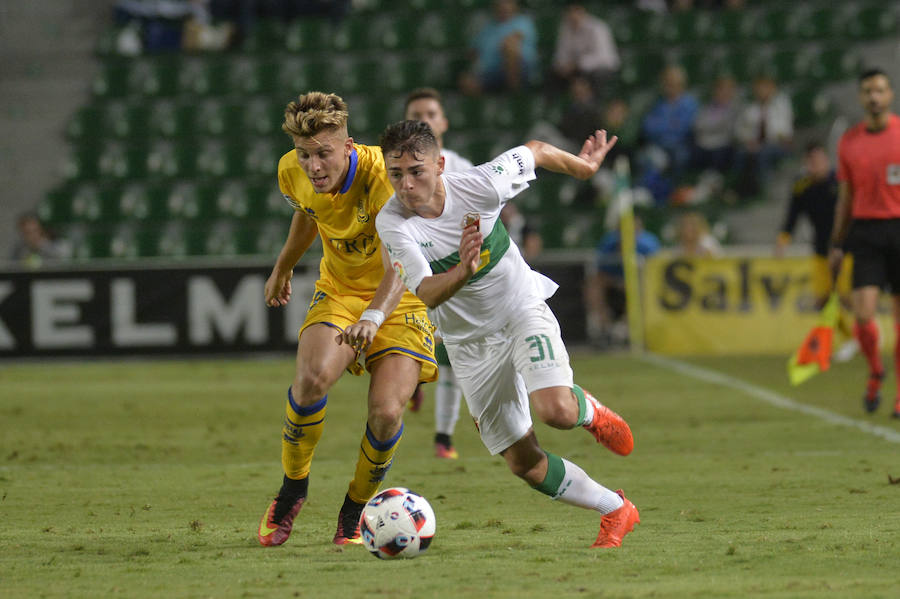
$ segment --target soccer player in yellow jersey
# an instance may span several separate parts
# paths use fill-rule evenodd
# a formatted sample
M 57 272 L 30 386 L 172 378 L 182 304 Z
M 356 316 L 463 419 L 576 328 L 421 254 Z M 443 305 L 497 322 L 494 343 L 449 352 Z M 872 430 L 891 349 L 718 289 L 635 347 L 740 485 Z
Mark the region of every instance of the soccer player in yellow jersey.
M 306 499 L 312 455 L 323 431 L 328 391 L 346 369 L 362 375 L 361 360 L 370 374 L 367 423 L 355 471 L 339 514 L 334 544 L 360 543 L 358 523 L 363 505 L 374 495 L 391 464 L 396 445 L 402 435 L 402 411 L 419 382 L 435 381 L 437 369 L 433 353 L 433 327 L 420 300 L 407 291 L 392 268 L 384 269 L 384 253 L 375 228 L 375 217 L 393 192 L 387 177 L 381 149 L 354 143 L 347 129 L 348 112 L 346 103 L 337 95 L 311 91 L 286 107 L 283 129 L 292 139 L 296 148 L 280 158 L 277 177 L 282 194 L 295 210 L 288 236 L 264 289 L 267 306 L 284 306 L 291 298 L 292 269 L 318 235 L 323 245 L 320 276 L 299 336 L 296 373 L 287 394 L 282 445 L 283 485 L 259 523 L 258 539 L 263 546 L 280 545 L 289 538 L 293 521 Z

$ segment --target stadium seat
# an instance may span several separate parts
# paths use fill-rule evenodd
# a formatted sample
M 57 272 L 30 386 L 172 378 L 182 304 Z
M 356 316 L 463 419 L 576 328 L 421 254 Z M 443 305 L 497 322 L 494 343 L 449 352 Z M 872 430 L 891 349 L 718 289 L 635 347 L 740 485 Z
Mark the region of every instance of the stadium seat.
M 227 88 L 231 94 L 237 93 L 245 95 L 273 93 L 279 91 L 277 83 L 279 65 L 277 61 L 266 58 L 254 59 L 248 56 L 241 56 L 228 63 L 226 71 L 227 83 Z
M 668 43 L 677 44 L 686 44 L 704 38 L 708 33 L 711 26 L 711 20 L 707 12 L 695 11 L 682 11 L 669 15 L 662 23 L 659 36 Z
M 105 145 L 98 159 L 98 173 L 100 177 L 108 179 L 116 179 L 120 180 L 146 177 L 146 158 L 144 146 L 132 147 L 120 141 L 116 141 Z
M 826 81 L 837 81 L 852 78 L 858 74 L 861 64 L 861 58 L 859 54 L 853 47 L 843 46 L 836 46 L 830 43 L 826 45 L 812 44 L 807 46 L 798 54 L 797 67 L 798 71 L 805 80 Z
M 444 103 L 447 116 L 453 127 L 463 129 L 477 130 L 488 124 L 484 119 L 483 100 L 479 98 L 474 98 L 457 95 L 453 95 L 446 98 Z
M 125 62 L 109 60 L 105 62 L 100 71 L 93 80 L 91 89 L 94 96 L 101 98 L 121 98 L 128 94 L 129 67 Z
M 650 82 L 656 82 L 666 62 L 664 55 L 656 50 L 622 51 L 622 68 L 620 72 L 621 83 L 627 87 L 645 86 Z
M 231 91 L 228 87 L 229 79 L 229 66 L 227 61 L 210 59 L 205 57 L 192 57 L 183 61 L 178 73 L 178 92 L 187 95 L 214 95 L 219 96 L 227 94 Z
M 107 188 L 103 188 L 96 184 L 81 184 L 71 198 L 71 217 L 74 222 L 97 223 L 107 223 L 116 221 L 117 211 L 115 194 Z
M 106 226 L 91 226 L 80 223 L 74 223 L 59 230 L 60 237 L 64 239 L 71 245 L 73 259 L 81 261 L 109 258 L 109 234 Z
M 786 39 L 792 34 L 788 27 L 792 22 L 791 15 L 796 8 L 774 7 L 754 14 L 748 21 L 748 30 L 752 38 L 761 41 L 778 41 Z
M 744 40 L 748 35 L 748 31 L 752 26 L 753 22 L 746 10 L 723 10 L 718 12 L 709 29 L 707 34 L 710 39 L 714 41 L 732 43 L 738 42 Z
M 129 68 L 128 85 L 128 91 L 130 95 L 161 97 L 168 97 L 177 94 L 179 90 L 179 57 L 163 55 L 151 58 L 146 58 L 133 61 Z
M 219 178 L 226 176 L 240 176 L 244 174 L 244 156 L 245 150 L 240 143 L 229 143 L 216 139 L 211 139 L 203 142 L 199 148 L 191 148 L 196 151 L 196 166 L 198 175 Z
M 329 22 L 321 18 L 314 18 L 310 19 L 298 19 L 288 25 L 285 37 L 285 48 L 290 52 L 313 51 L 326 51 L 332 48 L 335 35 Z
M 199 104 L 194 115 L 195 121 L 194 130 L 201 135 L 210 135 L 214 136 L 231 135 L 239 136 L 242 131 L 244 119 L 244 106 L 240 104 L 228 104 L 215 97 L 211 97 Z
M 381 32 L 372 27 L 372 18 L 368 16 L 357 16 L 353 15 L 346 18 L 334 29 L 332 40 L 333 49 L 343 53 L 352 52 L 364 52 L 379 45 L 377 39 Z
M 281 50 L 285 47 L 286 26 L 283 21 L 276 19 L 265 19 L 256 21 L 243 42 L 241 49 L 246 52 L 257 53 L 269 53 Z
M 841 26 L 838 19 L 840 13 L 830 6 L 799 8 L 792 14 L 794 23 L 792 27 L 793 33 L 799 38 L 812 40 L 829 38 L 839 34 Z
M 101 149 L 97 142 L 87 143 L 83 142 L 72 147 L 70 155 L 66 159 L 63 166 L 63 172 L 65 177 L 70 180 L 87 179 L 96 179 L 99 173 L 98 164 L 99 154 Z
M 166 203 L 168 218 L 174 221 L 181 220 L 208 220 L 216 215 L 216 193 L 218 188 L 217 184 L 208 184 L 195 181 L 185 181 L 177 183 L 170 188 Z
M 461 40 L 468 40 L 466 29 L 466 21 L 458 16 L 449 12 L 434 12 L 426 14 L 419 25 L 419 33 L 422 43 L 433 49 L 443 49 L 462 44 Z
M 282 134 L 280 127 L 283 120 L 285 103 L 280 101 L 273 101 L 266 97 L 255 97 L 248 100 L 240 113 L 240 129 L 246 135 L 270 135 L 274 137 Z
M 898 31 L 898 20 L 900 20 L 900 12 L 895 3 L 878 4 L 864 7 L 845 21 L 844 33 L 852 39 L 862 40 L 875 39 L 895 35 Z
M 294 97 L 309 90 L 318 89 L 328 89 L 331 85 L 332 78 L 329 77 L 330 66 L 318 61 L 311 61 L 292 57 L 282 61 L 278 74 L 278 86 L 281 91 L 288 94 L 288 98 Z M 337 81 L 338 88 L 341 82 Z
M 795 124 L 800 127 L 822 124 L 823 120 L 828 118 L 832 108 L 832 104 L 827 95 L 823 93 L 821 88 L 815 85 L 796 88 L 791 95 L 792 103 L 795 115 Z
M 72 218 L 71 211 L 71 199 L 73 192 L 73 186 L 70 184 L 63 184 L 49 191 L 38 204 L 37 209 L 37 213 L 41 221 L 47 225 L 54 226 L 69 222 Z
M 256 238 L 252 250 L 253 254 L 276 257 L 281 249 L 287 236 L 289 228 L 289 218 L 282 219 L 267 219 L 257 226 L 255 230 Z
M 160 140 L 151 145 L 146 155 L 146 167 L 148 176 L 168 178 L 183 177 L 189 177 L 194 175 L 196 171 L 195 164 L 195 150 L 191 147 L 181 145 L 169 140 Z
M 147 132 L 154 136 L 169 138 L 180 136 L 191 136 L 195 134 L 196 108 L 193 102 L 178 104 L 171 100 L 156 100 L 149 109 L 150 114 L 147 125 Z

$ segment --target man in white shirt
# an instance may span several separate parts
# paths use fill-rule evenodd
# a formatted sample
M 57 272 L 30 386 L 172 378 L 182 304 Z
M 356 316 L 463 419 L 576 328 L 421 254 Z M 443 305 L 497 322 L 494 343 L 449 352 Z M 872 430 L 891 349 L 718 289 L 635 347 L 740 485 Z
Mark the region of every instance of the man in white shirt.
M 567 81 L 576 76 L 581 76 L 588 79 L 598 93 L 600 86 L 619 70 L 621 63 L 617 47 L 610 28 L 604 21 L 588 13 L 584 6 L 578 2 L 569 2 L 558 31 L 553 60 L 553 74 L 560 79 Z
M 503 204 L 528 187 L 538 166 L 585 180 L 594 174 L 617 138 L 607 141 L 605 131 L 589 136 L 577 157 L 544 142 L 532 141 L 503 153 L 492 161 L 461 173 L 443 174 L 445 162 L 431 128 L 421 121 L 404 121 L 388 127 L 380 140 L 394 194 L 376 218 L 376 226 L 397 276 L 429 307 L 429 314 L 441 332 L 460 385 L 484 443 L 492 454 L 502 454 L 512 472 L 537 490 L 563 502 L 602 512 L 601 528 L 593 547 L 616 547 L 639 520 L 638 511 L 621 491 L 614 492 L 591 479 L 579 466 L 540 448 L 532 427 L 530 406 L 542 421 L 555 428 L 570 429 L 580 425 L 590 431 L 598 441 L 619 455 L 628 455 L 633 449 L 633 435 L 624 420 L 575 383 L 557 320 L 545 302 L 558 285 L 529 268 L 498 217 Z
M 439 376 L 435 393 L 435 454 L 437 458 L 458 459 L 458 453 L 452 442 L 452 437 L 458 418 L 462 397 L 462 392 L 457 384 L 444 344 L 440 341 L 434 348 L 439 370 Z M 430 126 L 438 144 L 441 155 L 444 159 L 444 172 L 459 172 L 474 167 L 470 161 L 444 146 L 443 135 L 448 129 L 449 123 L 442 105 L 442 98 L 439 92 L 432 88 L 418 88 L 408 94 L 405 105 L 405 119 L 424 121 Z M 417 388 L 411 402 L 410 410 L 419 411 L 424 396 L 421 383 Z

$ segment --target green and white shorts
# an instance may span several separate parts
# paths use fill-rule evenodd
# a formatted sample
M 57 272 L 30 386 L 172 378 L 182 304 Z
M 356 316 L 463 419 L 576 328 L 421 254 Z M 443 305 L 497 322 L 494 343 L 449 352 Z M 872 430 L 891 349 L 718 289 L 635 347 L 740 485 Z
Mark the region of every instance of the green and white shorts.
M 532 426 L 528 394 L 539 389 L 557 386 L 573 387 L 573 376 L 568 354 L 562 340 L 558 321 L 546 303 L 542 302 L 524 310 L 499 331 L 472 342 L 458 343 L 445 343 L 455 375 L 485 445 L 493 456 L 501 452 L 523 437 Z

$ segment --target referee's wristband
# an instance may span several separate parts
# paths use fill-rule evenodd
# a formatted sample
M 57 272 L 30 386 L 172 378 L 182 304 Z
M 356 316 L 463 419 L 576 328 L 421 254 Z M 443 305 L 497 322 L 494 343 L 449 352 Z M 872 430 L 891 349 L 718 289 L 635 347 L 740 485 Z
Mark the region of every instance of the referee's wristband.
M 385 319 L 385 314 L 381 310 L 375 309 L 366 309 L 361 315 L 359 320 L 367 320 L 373 322 L 379 328 Z

